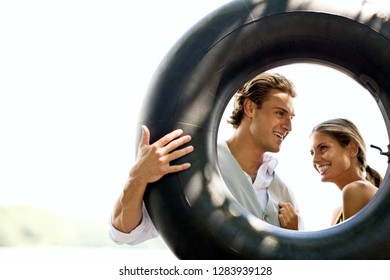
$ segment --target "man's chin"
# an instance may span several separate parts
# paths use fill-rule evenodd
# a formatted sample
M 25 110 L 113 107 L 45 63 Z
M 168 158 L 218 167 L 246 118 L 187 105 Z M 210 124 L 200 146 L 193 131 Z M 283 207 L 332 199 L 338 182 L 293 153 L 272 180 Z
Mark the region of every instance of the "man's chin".
M 275 147 L 268 152 L 274 153 L 276 153 L 280 152 L 281 148 L 280 146 L 276 147 Z

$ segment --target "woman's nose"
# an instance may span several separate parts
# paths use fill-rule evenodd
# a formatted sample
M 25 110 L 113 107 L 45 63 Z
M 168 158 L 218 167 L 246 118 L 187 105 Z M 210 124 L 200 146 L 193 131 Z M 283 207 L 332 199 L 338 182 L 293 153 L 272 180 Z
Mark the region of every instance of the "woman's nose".
M 312 151 L 312 159 L 313 163 L 318 163 L 320 160 L 320 158 L 318 154 L 314 151 L 313 153 Z

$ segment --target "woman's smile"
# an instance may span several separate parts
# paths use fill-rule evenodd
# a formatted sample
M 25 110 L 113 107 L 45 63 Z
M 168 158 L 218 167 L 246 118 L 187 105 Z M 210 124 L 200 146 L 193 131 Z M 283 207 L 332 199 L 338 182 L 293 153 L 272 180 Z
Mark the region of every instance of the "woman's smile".
M 327 165 L 317 165 L 316 168 L 320 175 L 324 175 L 326 174 L 329 169 L 330 171 L 331 165 L 329 164 Z

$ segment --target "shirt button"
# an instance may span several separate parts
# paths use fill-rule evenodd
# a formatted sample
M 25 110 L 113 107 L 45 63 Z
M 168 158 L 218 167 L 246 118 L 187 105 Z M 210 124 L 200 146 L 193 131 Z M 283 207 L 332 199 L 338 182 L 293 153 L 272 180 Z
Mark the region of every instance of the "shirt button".
M 263 214 L 263 219 L 264 221 L 268 221 L 268 215 L 267 214 Z

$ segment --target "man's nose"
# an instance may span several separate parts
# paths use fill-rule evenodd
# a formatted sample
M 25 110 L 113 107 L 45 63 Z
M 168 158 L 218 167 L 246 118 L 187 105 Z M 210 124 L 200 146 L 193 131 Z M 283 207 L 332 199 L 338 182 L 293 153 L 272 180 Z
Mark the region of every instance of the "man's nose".
M 291 118 L 286 118 L 282 125 L 282 128 L 286 130 L 287 132 L 291 132 L 292 130 L 292 122 Z

